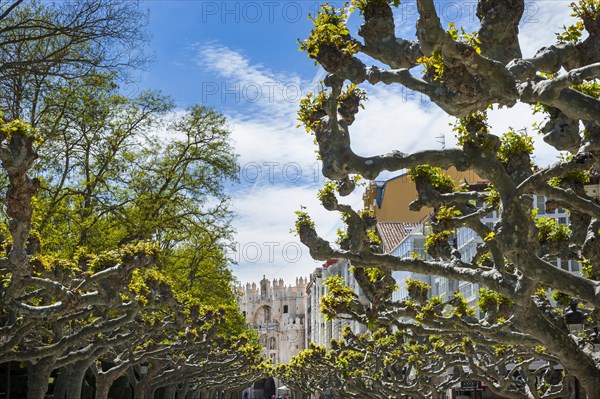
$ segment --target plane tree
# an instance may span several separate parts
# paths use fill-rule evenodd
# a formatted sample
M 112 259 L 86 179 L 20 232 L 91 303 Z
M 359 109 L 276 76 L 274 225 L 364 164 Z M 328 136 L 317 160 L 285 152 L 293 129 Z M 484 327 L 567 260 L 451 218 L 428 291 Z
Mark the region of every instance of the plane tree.
M 331 349 L 314 345 L 309 349 L 303 351 L 288 364 L 278 366 L 279 377 L 289 386 L 302 392 L 319 392 L 324 393 L 331 390 L 336 397 L 360 398 L 367 396 L 377 398 L 402 397 L 402 395 L 420 399 L 436 397 L 438 392 L 457 383 L 463 375 L 448 374 L 447 367 L 453 363 L 439 360 L 451 358 L 448 343 L 445 356 L 440 356 L 434 341 L 424 341 L 418 344 L 400 332 L 389 334 L 384 329 L 371 334 L 355 334 L 349 329 L 345 329 L 343 339 L 331 341 Z
M 213 347 L 219 335 L 242 333 L 246 325 L 235 305 L 232 275 L 227 268 L 224 248 L 230 235 L 226 197 L 222 191 L 222 180 L 233 177 L 235 163 L 223 117 L 211 109 L 197 106 L 168 121 L 165 113 L 173 108 L 169 98 L 148 92 L 132 100 L 119 95 L 106 75 L 98 75 L 77 90 L 68 85 L 46 100 L 70 102 L 57 116 L 48 113 L 35 130 L 21 121 L 3 123 L 3 164 L 8 183 L 5 224 L 2 233 L 4 255 L 2 300 L 3 312 L 3 360 L 27 363 L 29 398 L 41 398 L 47 391 L 50 374 L 58 373 L 54 389 L 56 397 L 78 398 L 86 371 L 95 364 L 99 396 L 108 394 L 111 382 L 123 375 L 134 374 L 142 363 L 162 375 L 186 356 L 189 346 Z M 233 343 L 226 363 L 253 364 L 255 358 L 238 353 Z M 145 376 L 153 385 L 135 383 L 140 396 L 170 380 Z M 169 142 L 155 133 L 160 127 L 166 130 Z M 219 296 L 214 291 L 215 287 L 222 289 Z
M 176 392 L 180 395 L 200 389 L 196 386 L 202 381 L 201 388 L 211 387 L 214 380 L 220 378 L 230 378 L 233 386 L 236 378 L 246 382 L 244 378 L 255 379 L 260 373 L 258 366 L 262 361 L 258 341 L 243 332 L 225 337 L 223 330 L 229 316 L 224 309 L 215 310 L 196 307 L 184 307 L 180 305 L 166 307 L 159 311 L 148 312 L 148 308 L 141 312 L 136 324 L 127 327 L 140 332 L 127 342 L 111 347 L 89 366 L 95 379 L 96 399 L 106 399 L 114 382 L 120 378 L 126 379 L 133 388 L 136 397 L 142 398 L 153 395 L 162 388 L 164 392 Z M 177 313 L 171 310 L 178 309 Z
M 203 392 L 210 397 L 220 392 L 226 392 L 241 391 L 263 376 L 263 357 L 260 345 L 256 344 L 256 336 L 250 333 L 231 337 L 221 336 L 210 341 L 198 342 L 185 352 L 186 357 L 179 357 L 162 365 L 152 379 L 147 380 L 146 385 L 150 391 L 157 391 L 160 387 L 166 392 L 176 392 L 183 397 L 187 394 L 197 394 Z
M 131 302 L 122 301 L 119 292 L 127 288 L 127 277 L 136 268 L 144 268 L 154 263 L 156 251 L 147 245 L 127 248 L 109 257 L 112 264 L 94 274 L 82 274 L 75 278 L 69 278 L 69 269 L 76 269 L 76 265 L 63 259 L 36 257 L 39 243 L 29 242 L 33 209 L 31 202 L 40 180 L 28 178 L 27 172 L 36 156 L 33 146 L 36 138 L 32 129 L 22 122 L 3 123 L 3 166 L 8 172 L 9 187 L 7 194 L 6 211 L 9 221 L 3 240 L 6 254 L 2 259 L 3 263 L 2 315 L 3 323 L 3 360 L 30 361 L 29 376 L 29 397 L 42 397 L 47 387 L 49 375 L 58 359 L 82 339 L 114 329 L 121 323 L 133 318 L 136 308 Z M 112 306 L 115 312 L 103 318 L 91 317 L 95 306 Z M 84 320 L 88 322 L 85 327 L 79 324 Z M 80 334 L 70 334 L 75 328 Z
M 443 27 L 432 0 L 417 0 L 416 40 L 397 38 L 395 10 L 400 1 L 360 0 L 340 9 L 325 4 L 313 19 L 314 28 L 300 47 L 328 72 L 322 91 L 301 101 L 299 119 L 315 137 L 325 176 L 332 181 L 318 194 L 325 209 L 342 213 L 347 229 L 338 247 L 320 237 L 309 215 L 301 209 L 296 225 L 299 236 L 315 259 L 345 258 L 353 263 L 357 280 L 371 304 L 366 308 L 348 308 L 353 302 L 341 292 L 343 313 L 373 323 L 373 315 L 423 338 L 440 336 L 451 357 L 453 344 L 460 342 L 463 355 L 453 359 L 505 398 L 556 398 L 580 384 L 588 398 L 600 397 L 600 358 L 587 337 L 570 334 L 562 312 L 549 297 L 550 290 L 562 306 L 571 302 L 576 316 L 585 321 L 586 335 L 599 325 L 600 250 L 598 246 L 600 203 L 586 192 L 584 186 L 599 169 L 600 113 L 600 51 L 600 3 L 596 0 L 581 0 L 570 5 L 577 22 L 557 35 L 557 43 L 551 43 L 530 57 L 523 56 L 519 42 L 519 24 L 526 5 L 523 0 L 501 2 L 481 0 L 477 3 L 478 30 L 471 34 L 452 25 Z M 351 146 L 352 126 L 365 100 L 369 84 L 400 85 L 430 97 L 431 101 L 457 120 L 454 127 L 459 147 L 408 154 L 397 150 L 382 155 L 361 156 Z M 381 252 L 372 231 L 375 221 L 368 212 L 358 212 L 337 199 L 354 191 L 357 176 L 373 180 L 382 172 L 408 170 L 419 194 L 410 209 L 432 208 L 432 231 L 426 243 L 432 260 L 398 258 Z M 458 295 L 448 304 L 435 297 L 426 301 L 393 302 L 375 288 L 378 281 L 390 280 L 392 271 L 406 271 L 474 283 L 484 288 L 481 294 L 483 319 L 474 318 L 474 311 L 465 309 L 465 300 Z M 530 136 L 511 130 L 500 136 L 492 134 L 486 118 L 490 108 L 511 107 L 518 103 L 528 104 L 547 118 L 536 128 L 563 159 L 551 166 L 534 166 L 531 157 L 534 150 Z M 468 227 L 485 240 L 473 259 L 463 259 L 449 240 L 454 229 Z M 534 215 L 532 195 L 545 196 L 550 207 L 568 209 L 571 223 L 565 227 Z M 485 192 L 455 185 L 441 170 L 452 166 L 461 171 L 473 170 L 490 184 Z M 552 262 L 556 257 L 580 261 L 584 273 L 577 275 L 556 267 Z M 350 13 L 358 13 L 363 22 L 355 36 L 346 22 Z M 481 217 L 496 209 L 500 219 L 491 227 L 481 222 Z
M 392 301 L 390 293 L 396 288 L 396 282 L 379 269 L 355 267 L 354 273 L 368 300 L 367 304 L 339 277 L 332 277 L 326 281 L 328 294 L 322 298 L 321 309 L 328 319 L 354 320 L 368 327 L 368 332 L 357 334 L 345 326 L 342 339 L 332 341 L 327 347 L 313 345 L 309 350 L 303 351 L 288 364 L 277 367 L 279 378 L 303 392 L 325 391 L 330 388 L 340 397 L 363 397 L 367 394 L 374 397 L 406 396 L 418 398 L 441 398 L 449 389 L 462 381 L 475 379 L 484 382 L 491 391 L 503 397 L 518 398 L 531 396 L 529 390 L 540 396 L 559 397 L 570 394 L 575 385 L 574 380 L 569 379 L 560 384 L 562 378 L 558 357 L 549 353 L 541 346 L 530 348 L 535 342 L 522 333 L 506 330 L 500 333 L 488 328 L 491 320 L 507 317 L 511 307 L 497 295 L 483 293 L 478 305 L 486 314 L 486 322 L 478 326 L 474 311 L 458 292 L 449 301 L 439 297 L 429 298 L 430 286 L 418 280 L 407 279 L 406 287 L 409 297 L 401 301 Z

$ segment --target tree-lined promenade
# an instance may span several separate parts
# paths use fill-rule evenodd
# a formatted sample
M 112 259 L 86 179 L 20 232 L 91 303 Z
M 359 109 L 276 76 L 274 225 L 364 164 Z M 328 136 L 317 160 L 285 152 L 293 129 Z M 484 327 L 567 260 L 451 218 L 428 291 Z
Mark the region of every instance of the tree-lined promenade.
M 363 301 L 339 278 L 331 279 L 321 309 L 329 318 L 353 319 L 368 327 L 366 335 L 348 331 L 328 349 L 314 346 L 276 369 L 263 362 L 262 348 L 237 307 L 227 248 L 232 246 L 231 210 L 225 187 L 239 169 L 224 115 L 201 104 L 178 110 L 171 98 L 157 91 L 124 94 L 132 71 L 145 67 L 146 17 L 136 1 L 88 0 L 55 3 L 19 0 L 0 4 L 0 185 L 4 198 L 0 227 L 0 366 L 4 393 L 13 398 L 42 399 L 51 394 L 55 399 L 120 398 L 239 398 L 243 389 L 273 373 L 294 391 L 338 398 L 439 398 L 462 381 L 482 381 L 497 397 L 517 399 L 600 398 L 600 253 L 600 201 L 584 187 L 600 169 L 600 0 L 580 0 L 570 5 L 575 21 L 532 57 L 523 56 L 519 42 L 519 24 L 525 12 L 525 0 L 478 0 L 476 15 L 480 22 L 476 32 L 441 24 L 434 0 L 417 0 L 416 40 L 397 38 L 399 0 L 356 0 L 339 8 L 325 4 L 313 18 L 314 28 L 299 47 L 328 72 L 321 92 L 300 101 L 298 117 L 317 145 L 327 183 L 317 196 L 327 210 L 341 213 L 345 225 L 335 246 L 319 236 L 318 227 L 304 210 L 297 212 L 296 232 L 315 260 L 348 259 L 353 265 L 352 273 L 368 302 Z M 454 118 L 459 147 L 408 154 L 395 150 L 377 156 L 361 156 L 351 145 L 354 122 L 367 98 L 369 86 L 379 84 L 402 86 L 421 93 Z M 375 179 L 381 172 L 406 170 L 419 191 L 411 209 L 433 208 L 426 246 L 431 259 L 402 259 L 382 253 L 373 213 L 353 209 L 339 200 L 354 191 L 360 178 Z M 499 136 L 491 133 L 487 114 L 500 107 L 512 107 L 522 102 L 546 119 L 534 127 L 562 160 L 550 166 L 534 165 L 532 138 L 512 129 Z M 417 280 L 407 280 L 408 299 L 393 301 L 395 270 L 479 284 L 479 317 L 458 292 L 450 300 L 430 296 L 430 287 Z M 474 257 L 466 259 L 451 243 L 456 230 L 467 226 L 483 239 Z M 473 171 L 488 182 L 485 192 L 467 185 L 459 187 L 441 171 L 449 167 Z M 569 210 L 568 226 L 535 215 L 532 196 L 546 197 L 546 207 Z M 574 274 L 555 266 L 556 258 L 580 262 L 582 274 Z M 350 13 L 362 19 L 356 35 L 347 23 Z M 482 223 L 481 218 L 494 210 L 500 216 L 493 225 Z M 394 134 L 407 134 L 399 120 Z

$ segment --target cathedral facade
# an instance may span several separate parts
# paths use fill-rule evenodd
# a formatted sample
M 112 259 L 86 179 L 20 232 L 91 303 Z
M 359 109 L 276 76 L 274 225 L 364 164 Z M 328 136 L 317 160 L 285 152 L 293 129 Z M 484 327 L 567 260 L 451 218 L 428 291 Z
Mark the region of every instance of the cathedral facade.
M 238 305 L 245 316 L 250 327 L 258 332 L 264 352 L 265 358 L 275 365 L 279 363 L 288 363 L 293 356 L 306 347 L 305 325 L 306 319 L 307 291 L 307 278 L 296 278 L 295 285 L 285 285 L 283 279 L 274 279 L 270 281 L 264 275 L 262 280 L 258 284 L 250 283 L 239 287 Z M 247 390 L 249 399 L 270 398 L 280 388 L 278 381 L 268 379 L 255 385 Z

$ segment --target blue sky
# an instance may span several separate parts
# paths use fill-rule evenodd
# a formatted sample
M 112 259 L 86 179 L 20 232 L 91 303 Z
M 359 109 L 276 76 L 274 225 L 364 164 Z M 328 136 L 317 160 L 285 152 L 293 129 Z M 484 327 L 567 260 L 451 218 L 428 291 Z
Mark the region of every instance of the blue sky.
M 156 55 L 157 59 L 150 72 L 149 77 L 160 76 L 160 85 L 175 91 L 182 103 L 204 102 L 215 107 L 234 104 L 233 94 L 228 94 L 227 89 L 232 89 L 234 84 L 224 87 L 222 96 L 209 93 L 203 96 L 201 89 L 209 87 L 213 83 L 227 83 L 220 75 L 202 69 L 195 61 L 197 46 L 210 44 L 226 46 L 248 58 L 251 63 L 276 71 L 295 74 L 304 79 L 311 79 L 314 74 L 313 62 L 298 50 L 297 39 L 306 36 L 311 24 L 307 16 L 318 7 L 318 3 L 311 1 L 288 1 L 284 2 L 272 1 L 190 1 L 148 1 L 144 3 L 149 9 L 150 14 L 149 27 L 153 37 L 151 46 Z M 153 79 L 145 79 L 149 86 L 155 86 Z M 241 105 L 248 105 L 245 100 Z
M 323 236 L 333 240 L 340 221 L 337 215 L 324 211 L 316 200 L 316 191 L 323 183 L 311 136 L 296 127 L 297 102 L 308 92 L 316 90 L 324 72 L 298 50 L 297 40 L 307 37 L 311 26 L 308 15 L 318 9 L 318 1 L 172 1 L 146 1 L 141 4 L 149 9 L 149 29 L 152 36 L 148 49 L 157 59 L 142 75 L 138 89 L 158 89 L 173 96 L 179 108 L 198 103 L 209 105 L 226 115 L 240 160 L 240 183 L 230 186 L 233 207 L 237 214 L 235 221 L 238 264 L 231 267 L 242 283 L 260 280 L 264 274 L 270 279 L 282 277 L 289 284 L 298 276 L 308 276 L 320 263 L 310 259 L 308 252 L 289 231 L 293 226 L 296 212 L 301 204 L 307 206 Z M 368 100 L 365 111 L 361 111 L 352 129 L 353 148 L 360 154 L 371 155 L 396 149 L 406 152 L 439 147 L 438 136 L 445 135 L 447 147 L 455 143 L 449 124 L 454 122 L 426 98 L 404 89 L 377 86 L 367 88 Z M 526 56 L 532 56 L 540 47 L 554 43 L 554 33 L 569 22 L 569 1 L 529 1 L 521 25 L 521 45 Z M 469 31 L 476 30 L 477 21 L 474 15 L 475 1 L 444 1 L 436 2 L 443 25 L 453 22 Z M 530 126 L 533 120 L 526 106 L 491 113 L 490 120 L 495 133 L 501 133 L 510 126 L 519 129 Z M 403 1 L 397 12 L 397 34 L 405 38 L 414 37 L 415 7 L 414 1 Z M 537 161 L 542 164 L 554 161 L 553 155 L 537 136 Z M 362 191 L 358 190 L 344 201 L 358 208 L 362 206 Z M 356 18 L 350 21 L 352 27 L 360 22 Z

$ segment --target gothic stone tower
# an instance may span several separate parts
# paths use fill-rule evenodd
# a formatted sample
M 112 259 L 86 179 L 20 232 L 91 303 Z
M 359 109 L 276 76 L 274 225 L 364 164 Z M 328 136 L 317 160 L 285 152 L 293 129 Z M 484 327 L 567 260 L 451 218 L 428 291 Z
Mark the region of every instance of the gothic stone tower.
M 265 357 L 275 364 L 280 363 L 286 363 L 305 346 L 305 315 L 307 278 L 296 278 L 296 284 L 285 286 L 282 279 L 273 279 L 272 283 L 263 276 L 258 286 L 254 283 L 239 288 L 240 293 L 239 306 L 251 327 L 259 332 L 261 342 L 265 349 Z

